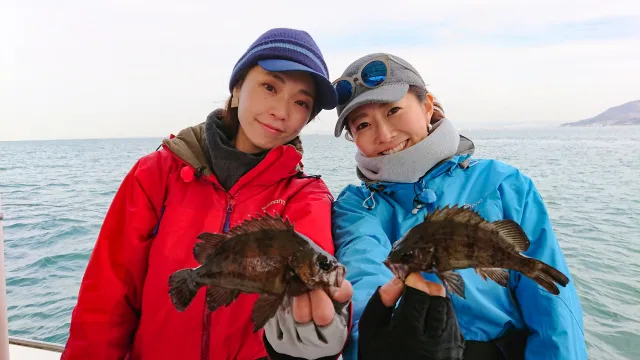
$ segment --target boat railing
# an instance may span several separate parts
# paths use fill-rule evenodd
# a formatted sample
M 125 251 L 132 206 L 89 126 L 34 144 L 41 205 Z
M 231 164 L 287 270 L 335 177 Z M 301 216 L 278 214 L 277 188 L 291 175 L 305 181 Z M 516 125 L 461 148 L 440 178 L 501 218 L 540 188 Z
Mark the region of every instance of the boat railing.
M 35 340 L 26 339 L 18 337 L 9 336 L 9 344 L 14 345 L 45 350 L 57 352 L 62 353 L 64 349 L 63 345 L 47 342 Z
M 3 223 L 4 214 L 2 208 L 2 203 L 0 199 L 0 359 L 9 359 L 8 328 L 7 308 L 6 301 L 6 282 L 5 275 L 4 252 L 4 244 Z

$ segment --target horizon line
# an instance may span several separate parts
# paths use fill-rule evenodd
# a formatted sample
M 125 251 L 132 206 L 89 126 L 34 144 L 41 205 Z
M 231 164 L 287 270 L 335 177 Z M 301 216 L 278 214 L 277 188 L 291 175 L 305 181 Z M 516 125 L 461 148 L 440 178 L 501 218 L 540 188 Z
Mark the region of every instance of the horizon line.
M 113 137 L 91 137 L 69 138 L 55 138 L 53 139 L 41 138 L 7 140 L 0 140 L 0 143 L 22 142 L 73 141 L 104 140 L 147 140 L 156 139 L 161 141 L 164 139 L 168 139 L 170 137 L 166 136 L 135 136 Z M 460 131 L 477 130 L 490 130 L 504 128 L 520 128 L 535 127 L 540 128 L 544 127 L 549 128 L 560 128 L 563 123 L 546 123 L 534 124 L 512 123 L 508 123 L 479 126 L 455 126 L 456 130 Z M 334 137 L 332 131 L 320 132 L 312 132 L 304 134 L 304 129 L 300 136 L 310 135 L 319 136 L 329 136 Z

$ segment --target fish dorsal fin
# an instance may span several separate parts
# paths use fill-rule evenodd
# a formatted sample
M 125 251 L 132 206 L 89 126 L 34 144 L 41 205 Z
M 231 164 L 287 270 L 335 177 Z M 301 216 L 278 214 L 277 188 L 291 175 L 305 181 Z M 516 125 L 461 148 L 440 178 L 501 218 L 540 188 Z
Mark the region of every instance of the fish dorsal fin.
M 215 234 L 207 232 L 203 232 L 196 238 L 202 241 L 196 243 L 193 249 L 193 253 L 195 258 L 198 263 L 203 264 L 208 256 L 223 242 L 228 238 L 225 234 Z
M 234 227 L 228 232 L 225 234 L 229 237 L 231 237 L 239 235 L 267 229 L 272 230 L 276 229 L 281 230 L 293 230 L 293 226 L 288 219 L 283 219 L 277 214 L 272 215 L 268 214 L 260 215 L 254 218 L 252 217 L 245 221 L 241 224 Z
M 470 208 L 465 206 L 460 207 L 457 205 L 451 206 L 447 205 L 440 209 L 436 209 L 425 217 L 425 222 L 438 222 L 448 220 L 450 220 L 461 223 L 474 224 L 479 224 L 486 221 L 485 219 L 480 216 L 477 212 Z
M 245 234 L 264 229 L 273 229 L 288 230 L 294 228 L 288 220 L 284 220 L 278 215 L 273 215 L 267 214 L 246 220 L 241 224 L 234 227 L 226 233 L 220 234 L 215 234 L 207 232 L 200 233 L 197 238 L 202 241 L 196 243 L 193 250 L 194 257 L 201 265 L 207 258 L 222 243 L 228 239 L 235 236 Z
M 492 223 L 498 232 L 500 237 L 508 242 L 513 245 L 518 252 L 523 252 L 529 249 L 530 243 L 528 237 L 524 231 L 518 223 L 512 220 L 499 220 Z

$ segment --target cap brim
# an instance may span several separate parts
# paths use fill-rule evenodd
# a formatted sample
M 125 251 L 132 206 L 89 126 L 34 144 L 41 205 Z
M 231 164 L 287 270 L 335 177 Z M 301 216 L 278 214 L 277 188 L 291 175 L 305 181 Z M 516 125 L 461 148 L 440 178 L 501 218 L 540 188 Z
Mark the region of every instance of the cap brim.
M 362 105 L 373 103 L 388 103 L 398 101 L 405 96 L 409 88 L 409 84 L 405 83 L 394 83 L 390 84 L 384 85 L 374 89 L 368 90 L 361 94 L 351 101 L 342 111 L 337 121 L 334 133 L 335 137 L 340 137 L 345 125 L 344 122 L 349 113 L 358 107 Z
M 317 101 L 320 108 L 327 110 L 334 109 L 337 105 L 337 95 L 331 83 L 325 76 L 310 68 L 296 62 L 282 59 L 269 59 L 265 60 L 259 60 L 258 63 L 264 70 L 272 72 L 303 71 L 311 74 L 316 81 L 316 86 L 318 94 L 316 101 Z

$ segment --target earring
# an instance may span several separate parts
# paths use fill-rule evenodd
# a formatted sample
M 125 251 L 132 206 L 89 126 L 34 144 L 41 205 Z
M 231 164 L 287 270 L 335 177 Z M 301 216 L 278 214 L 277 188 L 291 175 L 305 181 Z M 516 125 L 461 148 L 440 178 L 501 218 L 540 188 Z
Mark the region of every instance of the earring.
M 232 93 L 231 106 L 233 108 L 237 108 L 239 105 L 239 97 L 237 89 L 234 89 Z
M 430 122 L 427 127 L 428 133 L 431 133 L 433 126 Z

